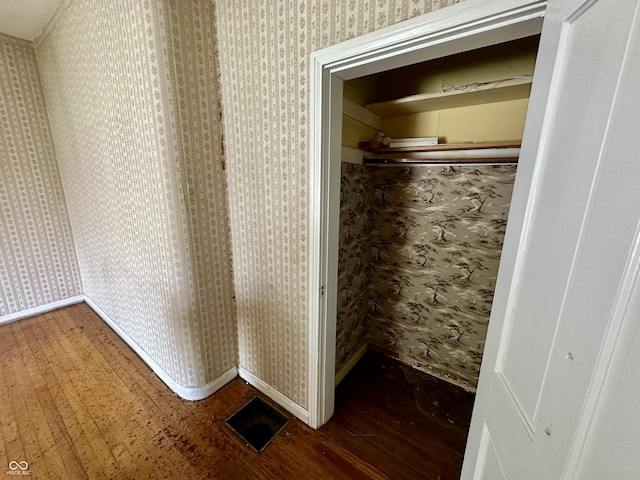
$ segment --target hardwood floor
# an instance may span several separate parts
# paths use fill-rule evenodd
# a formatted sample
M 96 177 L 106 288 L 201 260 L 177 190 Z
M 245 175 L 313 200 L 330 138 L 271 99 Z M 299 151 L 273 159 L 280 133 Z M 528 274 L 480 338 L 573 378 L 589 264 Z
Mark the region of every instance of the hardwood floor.
M 399 370 L 413 387 L 412 401 L 404 402 L 390 395 L 401 382 L 401 375 L 375 356 L 366 356 L 367 365 L 359 365 L 338 388 L 335 418 L 317 432 L 295 419 L 260 455 L 247 448 L 224 424 L 224 420 L 258 392 L 238 378 L 208 398 L 197 402 L 183 401 L 172 393 L 135 354 L 87 305 L 82 304 L 0 326 L 0 474 L 10 470 L 9 462 L 27 462 L 32 479 L 134 479 L 157 478 L 285 479 L 329 478 L 352 479 L 412 478 L 443 479 L 458 478 L 472 398 L 455 388 L 452 393 L 416 379 L 412 370 Z M 386 377 L 393 384 L 382 388 L 366 384 Z
M 459 478 L 473 404 L 474 395 L 450 384 L 425 374 L 392 359 L 369 350 L 361 360 L 337 388 L 335 415 L 323 429 L 332 439 L 364 461 L 373 464 L 382 472 L 392 478 L 416 479 L 420 478 L 446 480 Z

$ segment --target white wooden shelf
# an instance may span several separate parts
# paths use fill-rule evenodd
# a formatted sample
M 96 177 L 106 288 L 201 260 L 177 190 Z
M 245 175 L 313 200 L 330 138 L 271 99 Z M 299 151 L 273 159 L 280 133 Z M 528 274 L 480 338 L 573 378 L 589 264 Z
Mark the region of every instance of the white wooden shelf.
M 474 150 L 494 149 L 513 148 L 520 148 L 522 142 L 518 141 L 503 141 L 501 142 L 493 142 L 477 143 L 473 142 L 463 143 L 446 143 L 420 147 L 379 148 L 364 148 L 363 150 L 371 153 L 380 154 L 416 153 L 425 152 L 451 151 Z
M 389 101 L 367 104 L 363 107 L 382 117 L 390 117 L 437 110 L 525 98 L 529 98 L 532 82 L 531 77 L 521 79 L 513 79 L 483 84 L 463 90 L 455 90 L 423 93 Z

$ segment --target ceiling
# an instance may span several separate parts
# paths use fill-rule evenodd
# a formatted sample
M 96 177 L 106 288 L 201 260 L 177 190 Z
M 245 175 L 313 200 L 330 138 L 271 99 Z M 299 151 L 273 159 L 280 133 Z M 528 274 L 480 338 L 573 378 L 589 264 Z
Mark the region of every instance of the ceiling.
M 63 0 L 0 0 L 0 33 L 2 33 L 32 41 L 39 35 L 55 11 L 57 7 Z

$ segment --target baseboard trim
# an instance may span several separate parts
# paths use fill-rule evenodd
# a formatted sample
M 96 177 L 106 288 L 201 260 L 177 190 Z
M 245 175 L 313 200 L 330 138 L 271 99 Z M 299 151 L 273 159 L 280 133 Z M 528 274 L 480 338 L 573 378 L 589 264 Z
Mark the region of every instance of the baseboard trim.
M 419 365 L 414 359 L 402 353 L 394 351 L 380 345 L 369 343 L 368 348 L 382 355 L 386 356 L 414 369 L 469 392 L 474 393 L 476 392 L 476 388 L 472 386 L 464 380 L 459 378 L 455 378 L 449 373 L 442 371 L 440 371 L 433 367 Z
M 304 423 L 309 424 L 309 415 L 308 411 L 259 378 L 241 367 L 238 367 L 238 372 L 240 377 L 276 403 L 294 415 Z
M 335 377 L 335 385 L 337 386 L 346 376 L 361 358 L 363 357 L 367 350 L 367 345 L 368 344 L 364 343 L 351 355 L 340 369 L 336 372 Z
M 185 387 L 179 384 L 166 373 L 147 353 L 98 306 L 89 298 L 85 295 L 83 299 L 96 314 L 101 317 L 104 322 L 121 338 L 126 342 L 129 346 L 153 371 L 172 391 L 185 400 L 201 400 L 209 396 L 234 379 L 238 374 L 238 370 L 235 366 L 230 369 L 211 382 L 201 387 Z
M 56 310 L 64 307 L 84 302 L 84 295 L 79 295 L 77 296 L 71 297 L 35 307 L 10 314 L 6 315 L 0 317 L 0 324 L 10 323 L 15 321 Z
M 468 392 L 476 393 L 476 388 L 471 385 L 464 380 L 445 371 L 442 371 L 434 367 L 424 366 L 417 364 L 414 359 L 404 354 L 398 354 L 397 360 L 406 365 L 459 388 Z

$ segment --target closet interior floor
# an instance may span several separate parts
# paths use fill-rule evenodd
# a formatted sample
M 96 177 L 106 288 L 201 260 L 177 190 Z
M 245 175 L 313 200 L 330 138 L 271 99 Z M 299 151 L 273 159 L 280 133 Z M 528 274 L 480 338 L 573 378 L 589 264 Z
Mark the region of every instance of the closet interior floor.
M 442 480 L 459 478 L 474 398 L 474 394 L 403 364 L 394 359 L 369 350 L 336 389 L 335 415 L 323 429 L 334 441 L 391 478 L 421 478 Z

